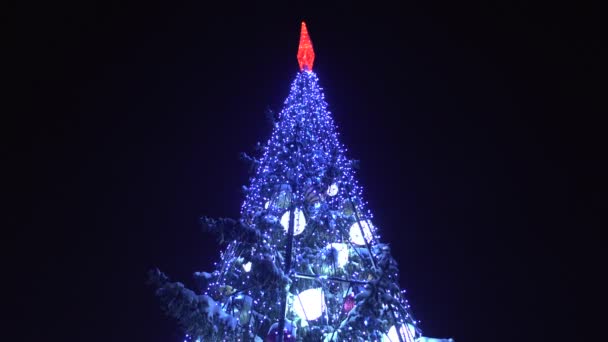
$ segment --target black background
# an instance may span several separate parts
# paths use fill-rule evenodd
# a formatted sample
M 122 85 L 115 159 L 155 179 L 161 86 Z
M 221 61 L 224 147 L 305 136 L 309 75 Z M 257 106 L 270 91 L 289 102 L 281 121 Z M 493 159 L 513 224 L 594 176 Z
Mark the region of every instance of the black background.
M 301 21 L 306 19 L 317 57 L 314 65 L 349 156 L 361 160 L 359 179 L 384 241 L 390 243 L 401 270 L 401 282 L 426 335 L 469 341 L 515 341 L 566 340 L 592 329 L 590 310 L 583 310 L 582 295 L 597 281 L 585 275 L 602 251 L 594 234 L 606 202 L 603 184 L 603 129 L 593 97 L 602 93 L 595 64 L 601 49 L 599 10 L 581 4 L 450 1 L 407 2 L 399 6 L 374 2 L 358 5 L 343 1 L 323 5 L 304 2 L 263 5 L 232 3 L 129 1 L 19 2 L 11 22 L 16 77 L 11 87 L 19 96 L 15 112 L 19 138 L 6 147 L 16 159 L 14 170 L 32 177 L 20 183 L 7 179 L 17 190 L 13 203 L 24 203 L 27 210 L 14 223 L 28 223 L 24 229 L 10 229 L 8 242 L 19 241 L 18 254 L 5 259 L 15 274 L 9 282 L 25 295 L 4 294 L 18 302 L 7 323 L 19 329 L 20 340 L 97 341 L 182 341 L 174 322 L 163 316 L 152 290 L 144 284 L 146 270 L 157 266 L 176 280 L 191 284 L 191 272 L 210 270 L 220 253 L 214 237 L 201 232 L 197 221 L 201 215 L 237 217 L 243 197 L 239 188 L 248 182 L 247 166 L 237 158 L 240 151 L 254 154 L 255 142 L 266 142 L 271 130 L 263 112 L 268 108 L 279 111 L 298 70 L 296 56 Z

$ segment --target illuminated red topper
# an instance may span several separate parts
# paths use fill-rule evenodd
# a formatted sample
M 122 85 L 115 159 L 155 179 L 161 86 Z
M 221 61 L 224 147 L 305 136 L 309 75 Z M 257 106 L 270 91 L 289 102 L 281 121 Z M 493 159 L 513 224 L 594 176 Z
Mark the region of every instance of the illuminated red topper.
M 301 33 L 298 52 L 297 57 L 301 71 L 306 70 L 312 71 L 313 64 L 315 56 L 311 40 L 310 39 L 305 22 L 302 22 L 301 27 Z

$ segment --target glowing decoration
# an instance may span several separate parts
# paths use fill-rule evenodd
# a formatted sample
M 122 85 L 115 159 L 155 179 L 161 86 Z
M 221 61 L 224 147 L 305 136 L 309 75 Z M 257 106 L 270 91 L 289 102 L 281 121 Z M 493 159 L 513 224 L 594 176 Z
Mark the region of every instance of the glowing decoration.
M 268 209 L 270 205 L 270 201 L 266 201 L 264 207 L 264 209 Z
M 304 320 L 311 321 L 320 318 L 326 307 L 324 294 L 321 288 L 312 288 L 314 289 L 309 289 L 302 292 L 294 298 L 293 305 L 293 309 L 297 316 Z
M 252 263 L 250 262 L 246 262 L 248 263 L 243 264 L 243 268 L 245 272 L 249 272 L 251 271 Z
M 315 54 L 313 48 L 312 43 L 309 36 L 305 22 L 302 22 L 301 27 L 301 32 L 298 52 L 297 57 L 301 71 L 307 70 L 308 71 L 312 71 Z
M 355 304 L 355 299 L 353 294 L 351 293 L 346 297 L 344 301 L 343 308 L 344 312 L 347 313 L 351 311 L 354 308 Z
M 306 220 L 303 212 L 297 208 L 294 211 L 294 235 L 298 235 L 303 232 L 306 225 Z M 290 211 L 286 211 L 282 216 L 280 222 L 284 228 L 287 233 L 289 229 L 289 223 Z
M 371 230 L 372 225 L 367 222 L 362 220 L 363 221 L 356 222 L 351 225 L 349 233 L 351 242 L 357 245 L 361 245 L 361 246 L 366 244 L 365 240 L 367 240 L 368 244 L 372 240 L 373 236 Z M 361 228 L 362 228 L 365 239 L 364 238 L 361 233 Z
M 346 244 L 342 243 L 330 243 L 326 248 L 331 251 L 335 261 L 338 267 L 344 267 L 348 262 L 349 256 L 348 247 Z
M 403 342 L 414 342 L 415 331 L 415 327 L 408 323 L 406 329 L 406 325 L 401 325 L 400 332 Z M 400 340 L 395 326 L 392 326 L 389 330 L 387 335 L 383 335 L 383 342 L 399 342 Z
M 338 193 L 338 186 L 334 183 L 328 187 L 327 192 L 328 195 L 333 197 L 334 196 Z

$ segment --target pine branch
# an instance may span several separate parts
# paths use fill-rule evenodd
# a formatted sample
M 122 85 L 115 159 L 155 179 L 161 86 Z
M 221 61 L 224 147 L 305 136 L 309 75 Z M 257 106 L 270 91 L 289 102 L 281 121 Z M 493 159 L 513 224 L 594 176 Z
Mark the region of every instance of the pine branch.
M 270 124 L 271 123 L 274 126 L 278 120 L 277 114 L 270 108 L 269 107 L 265 110 L 265 114 L 266 118 Z
M 181 282 L 169 282 L 168 277 L 157 269 L 154 269 L 148 272 L 148 284 L 153 285 L 156 289 L 155 293 L 160 300 L 163 309 L 167 315 L 177 320 L 180 325 L 186 334 L 203 338 L 205 340 L 213 340 L 214 337 L 221 336 L 234 331 L 238 323 L 237 319 L 231 315 L 224 312 L 220 306 L 210 297 L 206 295 L 198 295 L 193 291 L 187 288 Z
M 223 218 L 215 219 L 207 217 L 201 217 L 201 223 L 204 230 L 217 234 L 219 237 L 220 242 L 237 240 L 243 243 L 256 243 L 261 239 L 261 235 L 258 229 L 242 224 L 242 221 L 237 221 L 230 218 Z
M 260 161 L 257 159 L 248 155 L 247 153 L 243 152 L 241 152 L 239 156 L 240 156 L 240 159 L 244 161 L 249 163 L 249 172 L 254 172 L 257 168 L 259 165 Z

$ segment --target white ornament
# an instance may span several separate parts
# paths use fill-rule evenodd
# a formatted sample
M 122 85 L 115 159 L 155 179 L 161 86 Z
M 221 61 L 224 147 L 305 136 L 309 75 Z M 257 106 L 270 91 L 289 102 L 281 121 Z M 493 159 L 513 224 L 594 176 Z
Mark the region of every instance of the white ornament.
M 342 243 L 332 243 L 327 245 L 326 249 L 335 249 L 337 253 L 337 267 L 341 267 L 345 266 L 348 262 L 349 256 L 348 247 L 346 244 Z
M 303 212 L 296 208 L 294 211 L 294 235 L 298 235 L 302 233 L 306 225 L 306 220 Z M 281 224 L 284 228 L 287 233 L 289 229 L 289 223 L 290 211 L 286 211 L 283 215 L 280 221 Z
M 270 205 L 270 201 L 266 201 L 264 207 L 264 209 L 268 209 Z
M 356 222 L 351 225 L 349 233 L 351 242 L 357 245 L 366 245 L 365 241 L 366 239 L 370 243 L 373 237 L 371 230 L 372 225 L 367 221 L 363 221 Z M 361 233 L 361 227 L 365 237 L 365 240 Z
M 406 325 L 401 325 L 400 332 L 403 342 L 414 342 L 415 331 L 415 327 L 408 323 L 406 330 Z M 383 342 L 399 342 L 400 340 L 395 326 L 392 326 L 389 330 L 387 335 L 383 335 Z
M 338 192 L 339 189 L 338 186 L 334 183 L 330 185 L 327 190 L 327 194 L 330 196 L 335 196 Z
M 293 309 L 295 312 L 301 319 L 309 321 L 314 320 L 320 317 L 324 311 L 326 307 L 325 301 L 324 294 L 321 288 L 312 288 L 314 289 L 309 289 L 302 292 L 294 298 L 293 305 Z
M 250 272 L 252 265 L 252 263 L 250 262 L 246 262 L 248 263 L 243 264 L 243 268 L 245 271 L 246 272 Z

